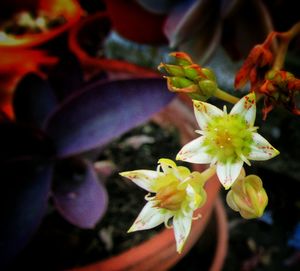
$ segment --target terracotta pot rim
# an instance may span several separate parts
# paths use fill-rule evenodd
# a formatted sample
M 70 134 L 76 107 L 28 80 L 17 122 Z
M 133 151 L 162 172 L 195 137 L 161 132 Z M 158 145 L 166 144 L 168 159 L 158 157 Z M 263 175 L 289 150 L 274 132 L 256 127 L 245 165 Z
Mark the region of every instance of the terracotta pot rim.
M 219 195 L 216 201 L 215 208 L 217 223 L 217 235 L 218 237 L 215 252 L 213 259 L 212 264 L 209 270 L 210 271 L 220 271 L 222 268 L 227 254 L 228 244 L 228 223 L 226 215 L 226 211 L 223 204 L 222 200 Z
M 218 197 L 214 206 L 214 214 L 216 218 L 217 227 L 216 231 L 217 239 L 215 251 L 209 271 L 220 271 L 222 268 L 226 257 L 228 244 L 228 228 L 227 223 L 226 212 L 221 198 Z M 130 269 L 135 266 L 127 266 L 126 269 L 114 269 L 114 263 L 120 262 L 120 266 L 124 264 L 123 259 L 125 254 L 132 256 L 136 255 L 135 253 L 136 249 L 140 249 L 140 247 L 147 247 L 147 244 L 154 239 L 149 239 L 135 247 L 118 255 L 112 257 L 108 259 L 104 260 L 85 266 L 72 269 L 69 269 L 69 271 L 94 271 L 107 270 L 107 268 L 112 267 L 109 270 L 147 270 L 149 269 Z M 161 236 L 166 235 L 170 236 L 169 230 L 165 229 L 153 238 L 161 240 Z M 167 269 L 161 268 L 160 270 L 165 270 Z M 166 247 L 167 247 L 169 243 L 166 243 Z M 165 240 L 165 238 L 162 239 Z

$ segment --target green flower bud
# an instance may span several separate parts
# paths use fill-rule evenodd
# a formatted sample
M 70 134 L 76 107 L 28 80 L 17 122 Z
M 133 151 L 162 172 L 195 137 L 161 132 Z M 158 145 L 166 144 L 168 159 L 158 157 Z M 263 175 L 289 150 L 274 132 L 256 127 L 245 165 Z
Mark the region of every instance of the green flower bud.
M 173 85 L 178 88 L 183 88 L 188 87 L 192 85 L 194 85 L 193 81 L 187 79 L 182 77 L 172 77 L 171 80 Z
M 184 71 L 186 77 L 192 80 L 197 80 L 199 78 L 203 78 L 203 74 L 199 65 L 195 64 L 192 65 L 183 67 Z
M 182 52 L 172 52 L 174 53 L 170 53 L 169 55 L 174 57 L 176 62 L 176 64 L 184 66 L 188 66 L 194 63 L 193 62 L 192 60 L 186 53 Z
M 216 91 L 218 88 L 218 87 L 215 81 L 209 80 L 205 79 L 207 80 L 201 80 L 198 84 L 200 88 L 201 94 L 208 98 L 213 96 Z
M 268 202 L 268 197 L 262 185 L 262 180 L 258 176 L 254 175 L 249 175 L 245 177 L 240 177 L 235 181 L 227 195 L 226 200 L 229 207 L 235 211 L 239 212 L 242 217 L 246 219 L 249 219 L 261 217 Z
M 216 81 L 216 77 L 215 74 L 211 69 L 207 68 L 202 68 L 201 70 L 202 72 L 207 78 L 208 79 L 212 81 Z
M 193 62 L 191 58 L 186 53 L 180 52 L 174 52 L 169 55 L 175 58 L 175 64 L 169 64 L 161 63 L 158 67 L 159 71 L 167 75 L 163 77 L 167 79 L 168 89 L 173 92 L 182 92 L 188 94 L 191 99 L 205 101 L 214 95 L 218 88 L 216 81 L 215 75 L 213 71 L 207 68 L 203 68 L 199 65 Z
M 168 89 L 171 91 L 176 92 L 181 92 L 190 93 L 197 92 L 199 89 L 199 87 L 192 81 L 182 77 L 165 77 L 167 80 Z
M 181 66 L 167 64 L 161 63 L 158 67 L 159 71 L 166 73 L 169 75 L 174 76 L 183 77 L 185 76 L 185 72 Z

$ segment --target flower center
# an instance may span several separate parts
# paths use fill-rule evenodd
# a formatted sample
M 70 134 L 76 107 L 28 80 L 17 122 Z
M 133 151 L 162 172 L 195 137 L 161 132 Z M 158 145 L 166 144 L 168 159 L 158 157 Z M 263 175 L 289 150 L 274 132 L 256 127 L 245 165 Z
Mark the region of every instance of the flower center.
M 156 193 L 155 200 L 157 202 L 156 206 L 160 208 L 162 208 L 174 211 L 181 209 L 181 205 L 185 198 L 186 194 L 185 190 L 179 190 L 178 187 L 179 182 L 174 182 L 162 188 Z
M 251 144 L 253 143 L 252 134 L 245 120 L 241 116 L 237 115 L 226 115 L 224 116 L 216 116 L 209 122 L 208 126 L 205 131 L 206 131 L 205 139 L 204 143 L 207 147 L 207 153 L 216 158 L 223 163 L 229 160 L 233 162 L 242 155 L 247 156 L 251 149 Z

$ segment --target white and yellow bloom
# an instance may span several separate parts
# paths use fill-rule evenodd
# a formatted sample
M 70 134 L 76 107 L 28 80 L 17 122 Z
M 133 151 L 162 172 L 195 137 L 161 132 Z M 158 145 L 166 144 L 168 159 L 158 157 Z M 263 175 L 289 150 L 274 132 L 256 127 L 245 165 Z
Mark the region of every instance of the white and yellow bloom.
M 187 144 L 183 147 L 177 155 L 176 159 L 194 163 L 204 164 L 209 163 L 217 165 L 217 175 L 220 181 L 226 189 L 229 189 L 238 176 L 242 168 L 244 162 L 250 165 L 249 160 L 267 160 L 279 154 L 279 151 L 270 145 L 268 141 L 256 132 L 258 127 L 254 127 L 256 112 L 255 93 L 251 93 L 239 100 L 233 107 L 228 115 L 225 105 L 223 111 L 211 104 L 199 101 L 194 101 L 194 108 L 195 116 L 201 130 L 197 131 L 201 136 Z
M 172 160 L 166 159 L 160 159 L 158 162 L 159 164 L 156 171 L 148 170 L 138 170 L 123 172 L 119 174 L 129 179 L 142 188 L 150 192 L 145 198 L 148 201 L 131 227 L 127 232 L 150 229 L 163 223 L 170 228 L 169 221 L 172 218 L 177 250 L 180 254 L 189 234 L 193 217 L 194 210 L 202 206 L 206 200 L 206 193 L 203 187 L 208 175 L 197 172 L 191 172 L 188 168 L 176 165 Z M 211 170 L 212 174 L 214 174 L 214 170 Z

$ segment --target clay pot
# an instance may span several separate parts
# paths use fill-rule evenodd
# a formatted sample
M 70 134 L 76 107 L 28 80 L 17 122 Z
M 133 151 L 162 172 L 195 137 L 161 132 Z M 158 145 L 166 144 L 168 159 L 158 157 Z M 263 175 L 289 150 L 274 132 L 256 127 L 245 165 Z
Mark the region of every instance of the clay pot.
M 210 270 L 215 271 L 221 270 L 226 253 L 227 247 L 227 223 L 224 209 L 220 200 L 217 201 L 220 184 L 215 174 L 206 184 L 207 198 L 205 205 L 196 211 L 195 215 L 201 214 L 203 218 L 193 221 L 191 232 L 182 254 L 177 254 L 173 230 L 167 229 L 163 230 L 152 238 L 127 251 L 115 256 L 83 267 L 74 268 L 67 271 L 98 271 L 102 270 L 117 271 L 146 271 L 151 270 L 162 271 L 167 270 L 173 266 L 190 250 L 200 237 L 210 219 L 213 210 L 215 207 L 217 223 L 217 236 L 218 240 L 216 246 L 215 256 Z M 178 128 L 181 135 L 182 143 L 189 141 L 194 137 L 195 121 L 191 110 L 178 99 L 175 99 L 170 105 L 161 112 L 154 116 L 154 120 L 163 126 L 168 125 L 174 125 Z M 194 165 L 194 170 L 202 171 L 204 166 L 198 165 Z

